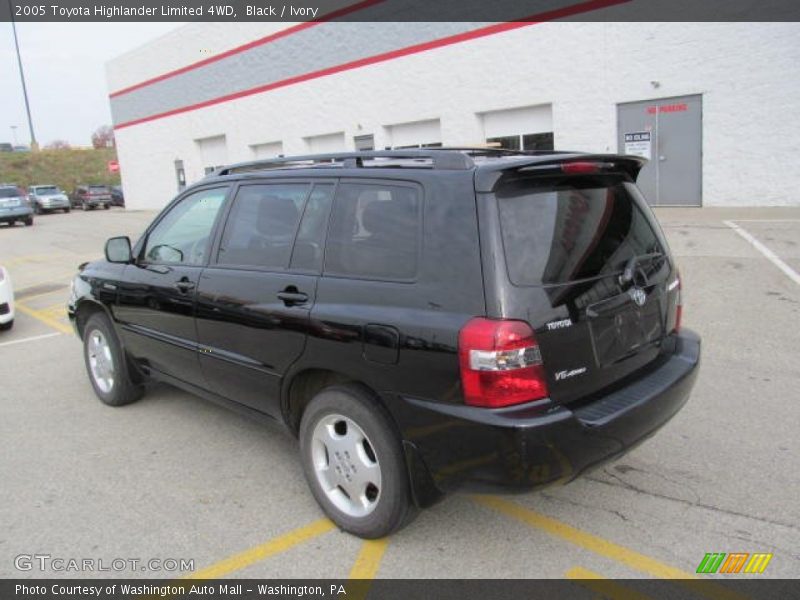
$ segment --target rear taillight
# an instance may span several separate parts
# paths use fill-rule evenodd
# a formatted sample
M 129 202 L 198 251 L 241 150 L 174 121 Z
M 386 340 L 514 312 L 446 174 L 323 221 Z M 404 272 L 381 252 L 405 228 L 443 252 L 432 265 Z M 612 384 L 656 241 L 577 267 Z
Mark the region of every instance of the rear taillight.
M 526 322 L 514 320 L 494 320 L 482 318 L 473 318 L 459 332 L 459 356 L 462 385 L 466 403 L 474 406 L 497 408 L 545 398 L 548 392 L 540 351 L 532 329 Z

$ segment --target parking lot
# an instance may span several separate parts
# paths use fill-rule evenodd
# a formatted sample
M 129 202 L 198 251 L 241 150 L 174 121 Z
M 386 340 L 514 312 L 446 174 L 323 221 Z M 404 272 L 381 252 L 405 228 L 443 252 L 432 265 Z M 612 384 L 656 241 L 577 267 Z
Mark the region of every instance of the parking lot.
M 308 493 L 293 438 L 175 389 L 159 386 L 138 403 L 117 410 L 103 405 L 94 396 L 85 373 L 79 340 L 70 331 L 64 310 L 70 280 L 79 263 L 99 257 L 106 237 L 138 234 L 154 213 L 114 210 L 40 216 L 33 227 L 0 228 L 0 262 L 10 270 L 17 294 L 17 319 L 14 330 L 0 334 L 0 524 L 0 577 L 66 576 L 396 578 L 577 578 L 586 586 L 601 585 L 604 578 L 692 578 L 706 552 L 773 553 L 764 574 L 734 577 L 794 578 L 800 575 L 800 443 L 800 360 L 800 209 L 781 209 L 661 209 L 658 213 L 683 275 L 684 324 L 703 335 L 703 363 L 696 388 L 687 406 L 658 434 L 625 457 L 566 486 L 514 497 L 457 495 L 422 513 L 413 524 L 388 540 L 366 542 L 334 530 Z M 15 569 L 15 556 L 36 553 L 66 558 L 192 559 L 195 571 L 111 571 L 92 574 Z

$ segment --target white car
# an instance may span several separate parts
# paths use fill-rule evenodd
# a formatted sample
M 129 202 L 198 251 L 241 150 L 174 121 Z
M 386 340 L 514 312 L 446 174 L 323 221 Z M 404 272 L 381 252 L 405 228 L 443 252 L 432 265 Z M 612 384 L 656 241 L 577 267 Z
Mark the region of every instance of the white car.
M 14 301 L 13 288 L 9 272 L 0 264 L 0 331 L 11 329 L 14 319 Z

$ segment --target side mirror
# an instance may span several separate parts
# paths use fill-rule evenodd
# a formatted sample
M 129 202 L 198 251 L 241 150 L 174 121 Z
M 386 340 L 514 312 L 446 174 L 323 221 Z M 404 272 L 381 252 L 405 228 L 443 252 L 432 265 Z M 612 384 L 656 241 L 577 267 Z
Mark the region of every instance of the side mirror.
M 108 239 L 105 246 L 105 255 L 107 260 L 112 263 L 120 263 L 127 264 L 132 262 L 132 252 L 130 239 L 126 236 L 121 236 Z

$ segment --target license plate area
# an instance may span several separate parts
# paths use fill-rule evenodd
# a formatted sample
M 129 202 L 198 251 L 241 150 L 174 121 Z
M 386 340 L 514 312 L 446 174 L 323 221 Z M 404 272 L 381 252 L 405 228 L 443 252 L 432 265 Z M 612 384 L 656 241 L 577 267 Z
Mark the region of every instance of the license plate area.
M 655 285 L 643 290 L 646 297 L 643 305 L 638 305 L 627 291 L 623 293 L 587 307 L 587 312 L 596 364 L 601 367 L 610 366 L 659 342 L 664 336 L 664 325 L 662 299 L 655 291 Z

